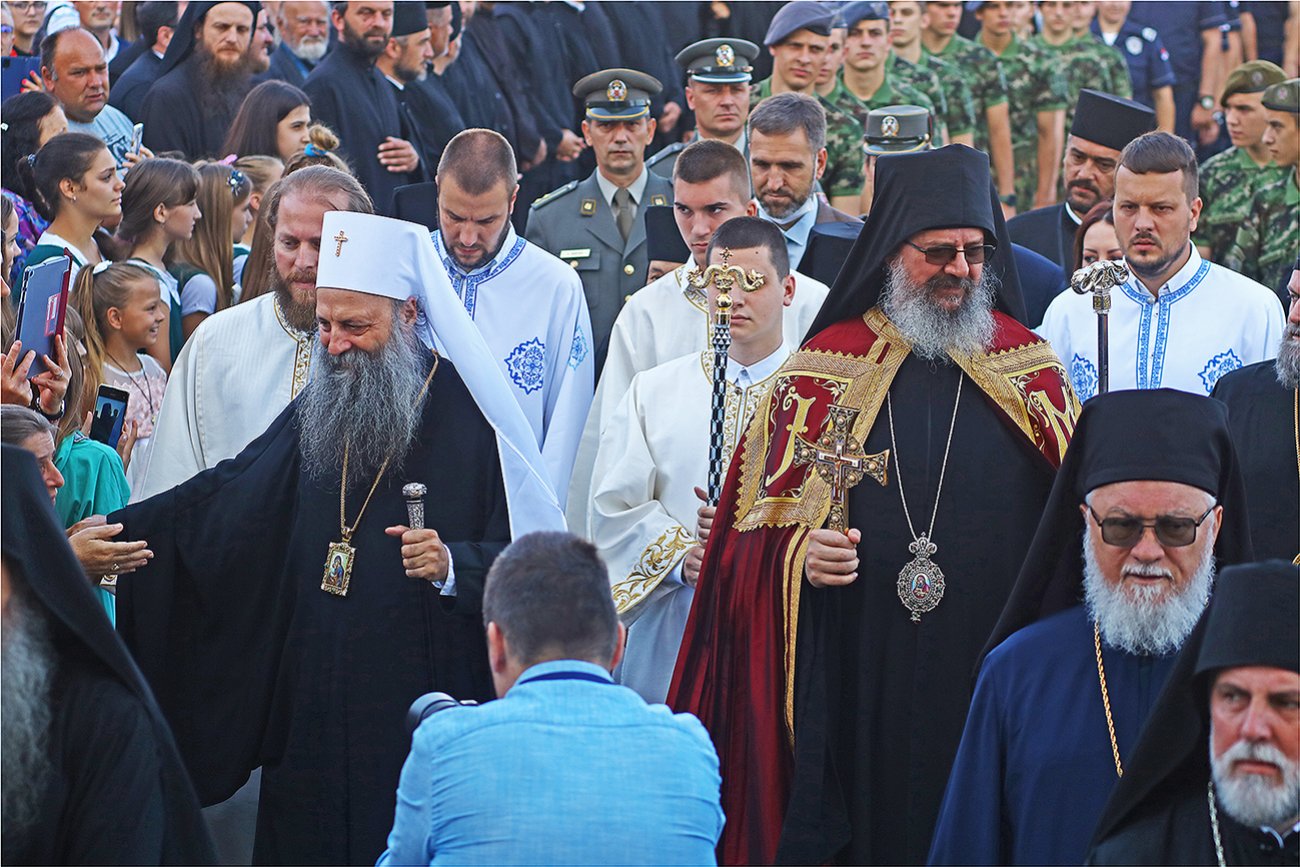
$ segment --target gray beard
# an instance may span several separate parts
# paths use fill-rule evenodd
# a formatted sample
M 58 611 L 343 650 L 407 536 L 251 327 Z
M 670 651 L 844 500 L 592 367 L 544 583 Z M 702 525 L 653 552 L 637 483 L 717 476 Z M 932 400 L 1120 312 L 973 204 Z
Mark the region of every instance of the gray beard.
M 338 356 L 331 356 L 318 341 L 314 350 L 311 385 L 299 395 L 297 417 L 303 471 L 314 480 L 331 487 L 340 477 L 346 445 L 348 453 L 348 484 L 355 486 L 372 484 L 386 458 L 392 471 L 400 471 L 422 420 L 423 400 L 416 401 L 428 372 L 423 347 L 411 326 L 401 323 L 395 311 L 392 335 L 373 355 L 354 348 Z
M 1220 756 L 1214 756 L 1213 720 L 1211 721 L 1210 756 L 1212 775 L 1217 795 L 1227 813 L 1238 822 L 1249 827 L 1269 827 L 1284 833 L 1290 829 L 1283 826 L 1300 815 L 1300 763 L 1291 762 L 1275 745 L 1238 740 Z M 1273 763 L 1282 770 L 1283 780 L 1277 785 L 1255 774 L 1237 776 L 1232 774 L 1233 761 L 1255 760 Z
M 3 650 L 0 654 L 0 737 L 3 741 L 0 781 L 3 809 L 3 829 L 5 836 L 28 829 L 40 818 L 40 806 L 54 770 L 47 751 L 51 718 L 50 691 L 57 664 L 43 608 L 28 599 L 26 588 L 16 588 L 10 598 L 4 624 Z
M 974 354 L 982 352 L 991 344 L 994 333 L 993 309 L 997 279 L 989 270 L 983 270 L 978 282 L 967 279 L 959 281 L 967 292 L 962 304 L 955 312 L 944 311 L 934 304 L 930 296 L 931 290 L 955 279 L 941 273 L 924 284 L 918 284 L 909 279 L 901 266 L 890 264 L 880 303 L 885 314 L 911 344 L 913 353 L 928 361 L 945 360 L 952 354 Z
M 1275 366 L 1277 379 L 1284 387 L 1289 389 L 1300 388 L 1300 340 L 1294 339 L 1300 335 L 1300 326 L 1293 325 L 1288 323 L 1278 350 Z
M 297 57 L 309 63 L 316 63 L 320 61 L 328 50 L 329 44 L 328 36 L 317 39 L 305 37 L 300 42 L 297 47 L 289 46 L 289 50 Z
M 1089 534 L 1090 528 L 1083 533 L 1085 603 L 1090 618 L 1098 625 L 1101 636 L 1109 645 L 1137 655 L 1168 655 L 1179 649 L 1198 621 L 1209 599 L 1215 574 L 1214 539 L 1208 539 L 1202 561 L 1181 591 L 1173 592 L 1163 586 L 1113 585 L 1105 579 L 1096 560 Z

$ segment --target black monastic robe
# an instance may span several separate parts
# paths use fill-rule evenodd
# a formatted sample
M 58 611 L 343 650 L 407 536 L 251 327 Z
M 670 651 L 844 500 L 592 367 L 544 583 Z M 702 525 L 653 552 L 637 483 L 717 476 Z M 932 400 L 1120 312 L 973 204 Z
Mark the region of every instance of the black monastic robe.
M 1260 560 L 1278 558 L 1291 561 L 1300 553 L 1300 474 L 1297 470 L 1295 412 L 1296 390 L 1284 388 L 1277 379 L 1275 360 L 1266 360 L 1227 374 L 1218 381 L 1211 396 L 1224 402 L 1229 408 L 1229 425 L 1247 490 L 1251 540 L 1256 557 Z
M 1007 222 L 1007 229 L 1013 242 L 1028 248 L 1067 269 L 1072 266 L 1074 241 L 1079 224 L 1067 213 L 1068 205 L 1063 203 L 1037 209 L 1018 215 Z
M 259 863 L 372 863 L 382 851 L 393 818 L 394 794 L 410 740 L 403 721 L 411 700 L 432 690 L 485 701 L 493 696 L 479 607 L 486 570 L 510 537 L 495 436 L 453 367 L 444 359 L 431 383 L 418 436 L 403 466 L 386 471 L 354 535 L 355 564 L 346 598 L 320 590 L 329 543 L 339 541 L 339 474 L 321 484 L 301 469 L 294 403 L 241 454 L 173 489 L 110 516 L 125 525 L 121 539 L 147 539 L 156 557 L 148 567 L 122 579 L 118 600 L 118 626 L 164 709 L 205 805 L 228 798 L 257 766 L 264 768 L 254 858 Z M 409 523 L 401 486 L 413 480 L 427 485 L 426 526 L 436 528 L 452 553 L 458 596 L 444 598 L 431 583 L 404 575 L 398 539 L 384 535 L 385 527 Z M 355 523 L 370 482 L 348 486 L 346 516 Z
M 187 160 L 224 157 L 219 152 L 239 107 L 239 100 L 231 100 L 226 107 L 217 112 L 200 97 L 210 87 L 200 74 L 200 57 L 192 54 L 150 85 L 141 108 L 141 116 L 136 119 L 144 123 L 144 143 L 156 153 L 180 150 Z M 252 81 L 250 77 L 245 84 L 250 89 Z
M 392 173 L 378 161 L 378 149 L 387 137 L 402 138 L 403 132 L 398 102 L 391 86 L 373 64 L 341 43 L 328 53 L 306 79 L 301 88 L 311 97 L 313 117 L 329 126 L 340 137 L 339 153 L 346 158 L 370 196 L 378 213 L 391 214 L 394 190 L 399 186 L 420 182 L 423 178 L 420 166 L 412 173 Z

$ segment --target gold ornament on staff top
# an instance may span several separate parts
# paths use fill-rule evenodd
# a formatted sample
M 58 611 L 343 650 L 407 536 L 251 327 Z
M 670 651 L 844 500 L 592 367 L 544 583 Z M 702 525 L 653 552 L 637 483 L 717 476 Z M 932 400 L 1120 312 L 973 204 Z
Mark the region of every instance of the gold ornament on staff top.
M 859 410 L 832 404 L 828 409 L 828 416 L 825 429 L 814 444 L 796 435 L 794 447 L 794 463 L 798 465 L 811 464 L 818 475 L 831 486 L 831 506 L 827 521 L 827 528 L 843 533 L 848 530 L 847 492 L 865 477 L 870 477 L 883 486 L 887 485 L 888 450 L 872 455 L 866 454 L 858 440 L 852 433 L 852 428 L 859 414 Z
M 721 265 L 712 264 L 702 271 L 697 267 L 690 269 L 686 278 L 693 288 L 704 290 L 711 282 L 721 294 L 728 294 L 737 286 L 745 292 L 753 292 L 765 285 L 765 276 L 752 268 L 747 274 L 742 268 L 728 264 L 732 254 L 729 248 L 724 248 L 720 255 L 723 261 Z

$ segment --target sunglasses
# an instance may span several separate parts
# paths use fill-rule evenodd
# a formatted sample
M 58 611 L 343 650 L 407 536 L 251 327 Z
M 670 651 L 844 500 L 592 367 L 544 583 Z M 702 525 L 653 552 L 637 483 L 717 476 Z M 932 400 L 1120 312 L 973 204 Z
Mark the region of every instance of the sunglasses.
M 1198 528 L 1216 507 L 1212 504 L 1199 519 L 1170 516 L 1160 516 L 1150 522 L 1128 517 L 1102 518 L 1088 505 L 1088 510 L 1100 528 L 1103 541 L 1108 545 L 1124 548 L 1134 547 L 1140 540 L 1148 527 L 1153 528 L 1158 541 L 1165 547 L 1185 547 L 1195 542 Z
M 949 245 L 945 245 L 923 248 L 911 241 L 907 241 L 908 245 L 923 253 L 927 263 L 932 265 L 945 266 L 954 261 L 958 252 L 962 253 L 968 264 L 981 264 L 991 257 L 997 249 L 995 245 L 988 244 L 976 245 L 960 248 Z

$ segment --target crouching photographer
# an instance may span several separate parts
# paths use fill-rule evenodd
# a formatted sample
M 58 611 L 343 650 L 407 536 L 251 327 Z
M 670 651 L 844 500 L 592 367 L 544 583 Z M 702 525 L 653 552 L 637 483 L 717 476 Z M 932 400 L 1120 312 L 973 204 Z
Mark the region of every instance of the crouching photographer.
M 614 683 L 610 673 L 622 656 L 625 630 L 615 614 L 605 567 L 593 545 L 566 533 L 534 533 L 516 540 L 496 559 L 488 575 L 483 601 L 489 656 L 498 700 L 479 707 L 449 703 L 420 722 L 400 778 L 394 824 L 380 865 L 461 862 L 505 864 L 710 864 L 723 824 L 717 756 L 708 734 L 696 717 L 646 703 L 632 690 Z

